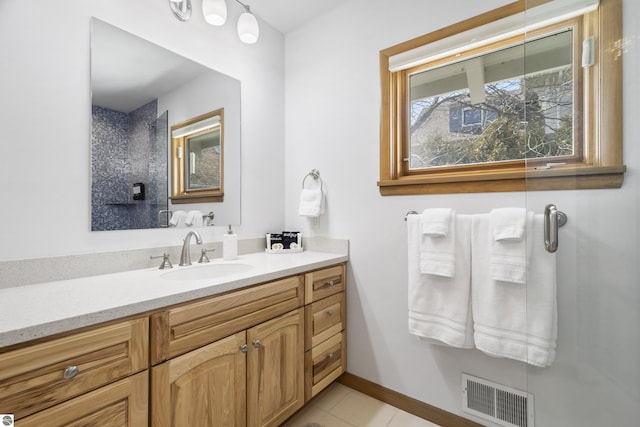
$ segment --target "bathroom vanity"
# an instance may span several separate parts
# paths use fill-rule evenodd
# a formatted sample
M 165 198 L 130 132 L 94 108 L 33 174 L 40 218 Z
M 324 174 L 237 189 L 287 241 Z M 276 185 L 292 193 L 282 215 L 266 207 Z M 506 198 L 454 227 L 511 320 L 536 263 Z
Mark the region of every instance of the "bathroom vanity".
M 180 279 L 180 271 L 143 270 L 49 283 L 50 303 L 66 305 L 67 314 L 61 317 L 61 307 L 52 308 L 52 313 L 38 313 L 42 299 L 33 298 L 33 304 L 27 303 L 45 284 L 2 290 L 0 296 L 8 307 L 20 297 L 27 321 L 0 329 L 0 413 L 15 414 L 17 426 L 126 425 L 278 426 L 345 371 L 345 315 L 346 255 L 305 252 L 290 255 L 252 254 L 242 256 L 235 262 L 214 261 L 205 267 L 239 265 L 252 266 L 249 270 L 209 279 L 199 277 L 196 265 L 183 268 L 197 272 L 181 276 L 197 279 Z M 88 310 L 63 302 L 70 289 L 94 298 L 87 302 Z M 120 306 L 105 309 L 119 300 Z

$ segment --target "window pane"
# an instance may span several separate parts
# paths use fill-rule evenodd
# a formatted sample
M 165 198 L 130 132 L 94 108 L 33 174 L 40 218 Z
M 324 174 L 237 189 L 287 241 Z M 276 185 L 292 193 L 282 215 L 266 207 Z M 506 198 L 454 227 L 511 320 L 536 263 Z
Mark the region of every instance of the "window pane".
M 186 142 L 187 159 L 186 166 L 186 189 L 191 190 L 215 188 L 220 188 L 221 166 L 220 126 L 212 130 L 208 130 L 195 136 L 187 137 Z
M 471 164 L 532 158 L 548 158 L 574 155 L 572 124 L 574 90 L 572 29 L 527 42 L 523 45 L 509 47 L 474 58 L 411 74 L 409 78 L 410 96 L 410 128 L 409 169 L 420 169 L 429 167 Z

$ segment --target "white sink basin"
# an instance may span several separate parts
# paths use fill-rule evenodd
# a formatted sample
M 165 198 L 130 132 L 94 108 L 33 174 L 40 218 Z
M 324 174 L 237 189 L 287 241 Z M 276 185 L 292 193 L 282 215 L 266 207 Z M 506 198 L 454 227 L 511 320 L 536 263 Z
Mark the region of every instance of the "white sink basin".
M 201 266 L 192 266 L 170 271 L 161 275 L 162 278 L 173 280 L 198 280 L 210 278 L 217 278 L 246 272 L 254 268 L 252 265 L 236 263 L 231 263 L 229 264 L 213 264 Z

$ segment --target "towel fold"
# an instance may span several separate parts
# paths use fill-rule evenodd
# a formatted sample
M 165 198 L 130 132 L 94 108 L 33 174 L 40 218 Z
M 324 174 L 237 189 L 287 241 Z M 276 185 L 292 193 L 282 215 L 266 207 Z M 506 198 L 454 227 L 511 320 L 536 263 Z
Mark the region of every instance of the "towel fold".
M 407 215 L 408 251 L 408 297 L 409 301 L 408 326 L 410 333 L 428 341 L 460 348 L 474 348 L 470 301 L 471 253 L 470 237 L 471 217 L 464 215 L 454 215 L 451 221 L 451 225 L 447 238 L 453 239 L 457 259 L 455 263 L 455 274 L 450 277 L 421 273 L 421 247 L 424 236 L 420 215 Z M 451 233 L 455 228 L 455 237 Z
M 526 239 L 532 241 L 525 286 L 518 286 L 491 278 L 490 257 L 492 244 L 495 240 L 491 230 L 490 214 L 472 216 L 472 309 L 475 346 L 480 350 L 492 356 L 509 358 L 525 362 L 535 366 L 544 367 L 550 366 L 555 359 L 556 351 L 557 327 L 556 255 L 545 251 L 543 239 L 543 215 L 534 215 L 531 221 L 531 228 L 526 230 Z
M 418 216 L 420 220 L 419 232 L 420 236 L 420 269 L 421 273 L 447 277 L 454 277 L 456 266 L 456 234 L 455 219 L 455 212 L 451 209 L 425 209 L 422 214 Z
M 199 227 L 203 226 L 203 215 L 201 211 L 199 210 L 192 210 L 187 213 L 185 221 L 185 225 L 187 226 L 194 227 Z
M 522 284 L 526 283 L 527 273 L 528 257 L 531 253 L 533 239 L 528 238 L 527 230 L 531 230 L 533 223 L 533 213 L 520 208 L 494 209 L 489 215 L 491 232 L 490 243 L 491 241 L 490 274 L 492 279 L 511 283 Z
M 169 225 L 175 227 L 185 227 L 185 223 L 187 218 L 187 213 L 182 210 L 178 210 L 173 213 L 169 222 Z
M 452 216 L 454 213 L 451 208 L 434 208 L 430 209 L 425 209 L 422 214 L 421 223 L 422 229 L 422 233 L 431 237 L 446 237 L 449 231 Z
M 499 209 L 495 209 L 490 212 L 490 218 L 492 230 L 492 234 L 495 241 L 510 240 L 520 240 L 524 237 L 525 231 L 526 208 L 500 208 Z
M 324 193 L 321 187 L 319 188 L 303 188 L 300 196 L 299 215 L 310 217 L 318 217 L 324 213 Z

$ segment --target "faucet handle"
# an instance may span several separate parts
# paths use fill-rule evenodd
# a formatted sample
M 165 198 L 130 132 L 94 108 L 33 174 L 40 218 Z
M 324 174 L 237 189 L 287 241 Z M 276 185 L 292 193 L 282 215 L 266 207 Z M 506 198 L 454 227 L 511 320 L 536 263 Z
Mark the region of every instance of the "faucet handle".
M 163 269 L 167 268 L 168 269 L 173 268 L 172 264 L 170 260 L 170 257 L 168 253 L 163 253 L 162 255 L 158 256 L 150 256 L 150 259 L 157 259 L 161 258 L 163 259 L 161 265 L 160 263 L 159 269 Z
M 213 252 L 216 250 L 214 249 L 205 249 L 204 247 L 201 251 L 201 255 L 199 259 L 198 263 L 206 263 L 210 262 L 210 260 L 207 255 L 207 252 Z

